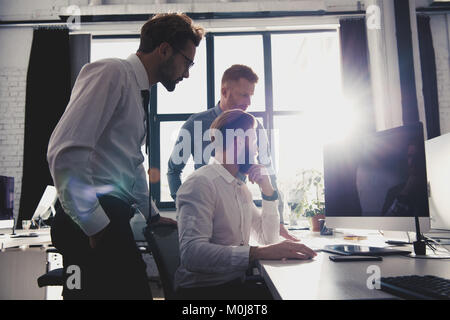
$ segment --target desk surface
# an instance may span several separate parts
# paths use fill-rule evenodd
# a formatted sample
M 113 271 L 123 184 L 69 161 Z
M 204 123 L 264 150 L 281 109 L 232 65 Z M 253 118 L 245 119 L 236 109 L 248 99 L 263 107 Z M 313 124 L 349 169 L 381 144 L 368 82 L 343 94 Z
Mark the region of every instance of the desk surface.
M 31 245 L 40 245 L 47 246 L 51 244 L 50 228 L 44 228 L 46 229 L 28 230 L 16 230 L 16 235 L 22 235 L 32 233 L 38 234 L 38 237 L 13 238 L 11 234 L 0 235 L 0 250 L 11 249 L 17 247 L 25 248 Z
M 298 260 L 275 261 L 265 260 L 260 261 L 261 272 L 275 299 L 292 300 L 325 299 L 335 300 L 358 299 L 389 299 L 395 297 L 383 291 L 369 288 L 367 284 L 369 278 L 375 274 L 372 268 L 378 268 L 381 277 L 406 275 L 434 275 L 450 279 L 450 259 L 416 259 L 404 256 L 395 256 L 383 257 L 383 261 L 377 262 L 333 262 L 329 259 L 330 253 L 320 252 L 313 260 L 304 261 Z M 342 243 L 359 244 L 366 245 L 369 241 L 345 241 L 341 238 L 335 237 L 331 238 L 312 236 L 309 232 L 302 235 L 296 234 L 301 238 L 303 243 L 312 247 L 318 247 L 323 244 Z M 370 239 L 372 245 L 380 244 L 380 239 Z

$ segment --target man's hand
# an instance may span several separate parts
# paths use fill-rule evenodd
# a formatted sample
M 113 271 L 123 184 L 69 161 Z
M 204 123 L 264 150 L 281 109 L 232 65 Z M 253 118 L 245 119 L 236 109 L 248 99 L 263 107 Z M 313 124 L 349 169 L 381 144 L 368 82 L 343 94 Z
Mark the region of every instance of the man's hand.
M 256 164 L 251 166 L 248 172 L 249 181 L 252 183 L 256 183 L 260 186 L 261 191 L 264 195 L 269 197 L 273 195 L 274 191 L 274 189 L 270 181 L 269 176 L 267 170 L 263 165 L 259 164 Z
M 288 240 L 297 241 L 301 241 L 289 232 L 284 225 L 285 224 L 280 223 L 280 236 Z
M 250 248 L 250 261 L 261 259 L 270 260 L 292 259 L 296 259 L 305 260 L 313 258 L 317 255 L 314 251 L 301 243 L 289 240 L 285 240 L 285 241 L 278 243 L 270 245 Z
M 102 230 L 96 234 L 94 235 L 89 237 L 89 244 L 92 249 L 94 249 L 97 247 L 101 240 L 103 236 L 109 225 Z

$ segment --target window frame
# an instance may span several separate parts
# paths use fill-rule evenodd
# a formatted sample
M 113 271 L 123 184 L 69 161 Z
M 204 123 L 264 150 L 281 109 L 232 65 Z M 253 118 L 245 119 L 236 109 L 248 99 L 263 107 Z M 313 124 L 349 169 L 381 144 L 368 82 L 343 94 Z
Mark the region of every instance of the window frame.
M 253 116 L 263 118 L 263 125 L 269 131 L 267 132 L 271 150 L 275 155 L 276 152 L 271 131 L 274 124 L 274 116 L 302 115 L 303 111 L 274 111 L 272 68 L 272 48 L 271 35 L 288 34 L 321 33 L 328 33 L 333 32 L 338 35 L 338 28 L 324 28 L 322 29 L 287 30 L 265 31 L 258 31 L 208 32 L 205 37 L 206 45 L 206 49 L 207 109 L 215 108 L 216 103 L 215 90 L 214 51 L 214 41 L 216 37 L 227 36 L 235 36 L 258 35 L 262 36 L 263 46 L 264 75 L 265 93 L 264 91 L 265 102 L 265 111 L 250 112 Z M 160 133 L 160 128 L 161 122 L 185 121 L 194 113 L 158 113 L 157 110 L 158 103 L 157 98 L 157 86 L 155 85 L 151 88 L 150 103 L 150 121 L 151 139 L 150 137 L 151 148 L 149 151 L 149 166 L 155 168 L 161 168 L 160 149 L 161 144 Z M 165 209 L 174 209 L 175 205 L 174 201 L 161 201 L 161 185 L 160 180 L 149 185 L 151 196 L 155 201 L 158 208 Z M 104 39 L 139 39 L 139 34 L 128 34 L 124 35 L 94 35 L 91 40 Z M 255 200 L 256 206 L 261 206 L 261 200 Z M 272 159 L 274 168 L 276 159 Z M 160 172 L 161 176 L 166 173 Z

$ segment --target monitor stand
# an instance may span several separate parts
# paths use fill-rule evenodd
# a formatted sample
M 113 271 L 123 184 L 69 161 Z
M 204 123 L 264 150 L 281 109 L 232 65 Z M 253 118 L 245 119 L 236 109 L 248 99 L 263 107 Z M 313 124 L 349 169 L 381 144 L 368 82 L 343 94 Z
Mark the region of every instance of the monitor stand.
M 450 254 L 447 249 L 447 252 L 438 251 L 435 245 L 434 241 L 426 237 L 424 237 L 420 230 L 420 226 L 418 217 L 416 215 L 415 219 L 416 229 L 416 241 L 413 241 L 414 253 L 409 256 L 416 258 L 429 259 L 446 259 L 450 258 Z

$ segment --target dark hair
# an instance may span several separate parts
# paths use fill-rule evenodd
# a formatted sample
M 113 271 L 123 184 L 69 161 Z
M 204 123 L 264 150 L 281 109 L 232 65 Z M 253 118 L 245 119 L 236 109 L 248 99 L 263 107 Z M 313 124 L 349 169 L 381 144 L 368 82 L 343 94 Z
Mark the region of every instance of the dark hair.
M 237 64 L 235 64 L 228 68 L 223 74 L 221 83 L 223 84 L 229 81 L 239 81 L 240 78 L 243 78 L 247 80 L 252 83 L 256 84 L 258 80 L 258 77 L 254 71 L 249 67 L 245 65 Z
M 190 40 L 197 46 L 198 46 L 205 33 L 203 27 L 194 24 L 192 19 L 182 13 L 166 13 L 164 14 L 157 14 L 147 21 L 141 28 L 140 45 L 138 51 L 145 53 L 150 53 L 162 43 L 166 42 L 181 49 L 185 47 L 188 40 Z

